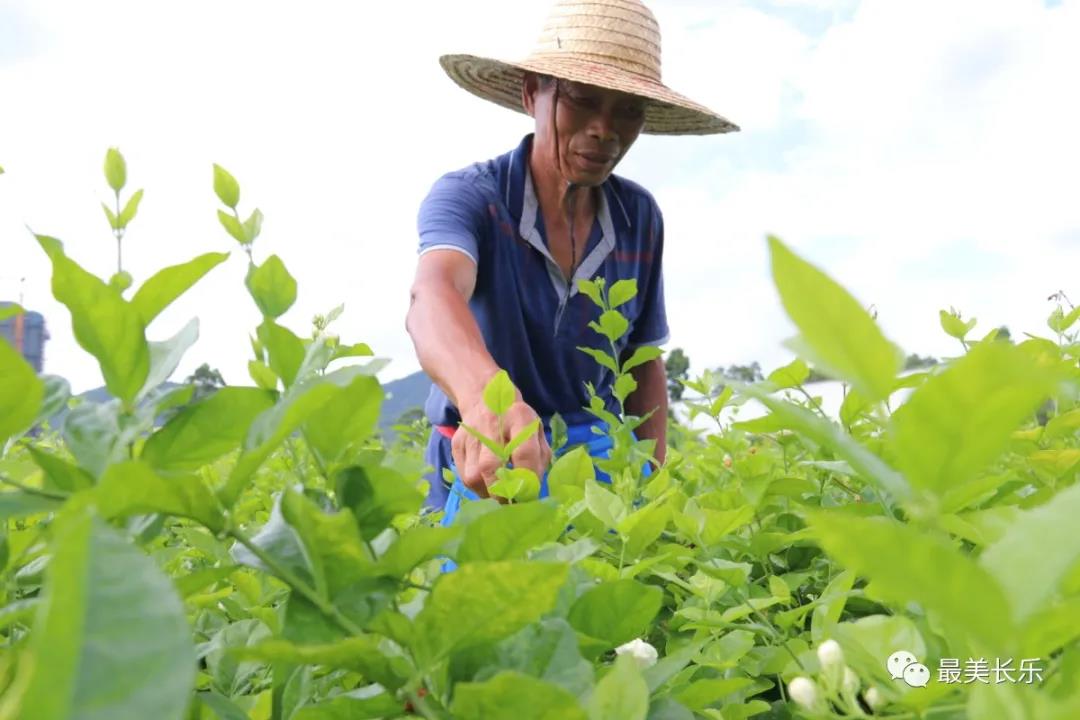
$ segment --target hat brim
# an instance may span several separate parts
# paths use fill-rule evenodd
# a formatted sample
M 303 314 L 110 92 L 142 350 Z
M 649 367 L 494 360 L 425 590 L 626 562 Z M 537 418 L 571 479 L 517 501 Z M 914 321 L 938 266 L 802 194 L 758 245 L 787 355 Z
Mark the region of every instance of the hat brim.
M 439 57 L 440 65 L 453 81 L 464 89 L 479 97 L 518 112 L 525 113 L 521 98 L 522 79 L 526 71 L 549 75 L 634 95 L 646 99 L 644 133 L 660 135 L 705 135 L 738 131 L 739 127 L 724 117 L 657 82 L 645 77 L 601 63 L 578 58 L 536 57 L 514 62 L 465 54 L 450 54 Z

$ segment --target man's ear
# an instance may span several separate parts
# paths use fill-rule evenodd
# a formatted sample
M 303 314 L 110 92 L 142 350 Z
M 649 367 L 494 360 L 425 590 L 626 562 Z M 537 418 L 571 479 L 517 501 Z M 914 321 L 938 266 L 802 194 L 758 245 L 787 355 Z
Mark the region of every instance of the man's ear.
M 539 79 L 537 75 L 530 72 L 526 72 L 523 77 L 521 90 L 522 94 L 522 105 L 528 115 L 535 117 L 535 97 L 539 87 Z

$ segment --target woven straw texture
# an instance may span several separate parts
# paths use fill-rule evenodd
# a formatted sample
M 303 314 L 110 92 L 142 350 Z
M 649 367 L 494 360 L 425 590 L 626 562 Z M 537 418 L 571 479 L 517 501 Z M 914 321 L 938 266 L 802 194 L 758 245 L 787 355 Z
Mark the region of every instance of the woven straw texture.
M 528 57 L 519 61 L 508 61 L 465 54 L 451 54 L 440 57 L 440 64 L 454 82 L 477 96 L 518 112 L 525 112 L 521 100 L 522 79 L 526 70 L 635 95 L 646 99 L 644 133 L 670 135 L 701 135 L 737 131 L 738 127 L 726 118 L 667 87 L 661 80 L 661 39 L 658 23 L 649 9 L 639 0 L 559 0 L 552 8 L 535 47 Z

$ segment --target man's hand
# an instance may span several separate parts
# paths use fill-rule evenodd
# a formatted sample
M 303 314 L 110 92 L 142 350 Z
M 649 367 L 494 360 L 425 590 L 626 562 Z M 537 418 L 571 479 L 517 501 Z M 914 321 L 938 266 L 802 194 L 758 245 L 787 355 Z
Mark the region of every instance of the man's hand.
M 451 445 L 453 459 L 464 485 L 481 497 L 489 497 L 488 487 L 496 481 L 496 472 L 502 465 L 500 459 L 470 433 L 463 428 L 459 428 L 454 434 Z M 502 417 L 500 435 L 500 418 L 488 409 L 481 394 L 461 407 L 462 422 L 481 434 L 504 446 L 517 434 L 538 419 L 536 412 L 519 398 Z M 526 468 L 535 472 L 538 478 L 542 478 L 550 463 L 552 453 L 540 424 L 534 435 L 521 444 L 512 454 L 511 461 L 515 468 Z

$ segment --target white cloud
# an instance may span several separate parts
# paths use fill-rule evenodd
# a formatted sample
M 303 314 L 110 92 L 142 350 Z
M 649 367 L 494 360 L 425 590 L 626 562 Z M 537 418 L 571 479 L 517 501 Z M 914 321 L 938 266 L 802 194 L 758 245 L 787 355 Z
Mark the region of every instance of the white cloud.
M 1080 3 L 1048 9 L 1036 2 L 865 2 L 821 36 L 809 36 L 770 4 L 655 1 L 651 4 L 663 28 L 665 80 L 744 126 L 741 134 L 706 138 L 642 138 L 619 169 L 655 193 L 668 219 L 667 290 L 674 345 L 686 346 L 696 367 L 760 360 L 766 368 L 786 360 L 779 342 L 792 333 L 771 285 L 763 235 L 774 231 L 879 310 L 886 330 L 909 351 L 941 353 L 956 351 L 936 327 L 936 309 L 953 303 L 986 324 L 1038 332 L 1050 308 L 1042 300 L 1056 289 L 1074 290 L 1080 259 L 1080 208 L 1075 201 L 1079 108 L 1069 75 L 1079 64 Z M 91 360 L 73 344 L 67 312 L 49 296 L 47 263 L 22 226 L 62 237 L 73 255 L 98 274 L 111 272 L 115 250 L 98 203 L 107 198 L 100 170 L 105 148 L 118 144 L 128 158 L 131 188 L 146 187 L 146 198 L 125 244 L 125 263 L 139 281 L 158 268 L 210 250 L 237 249 L 215 221 L 209 164 L 218 161 L 239 177 L 244 211 L 259 206 L 267 216 L 257 255 L 280 254 L 300 282 L 300 298 L 285 323 L 303 333 L 312 314 L 346 303 L 338 331 L 394 359 L 388 378 L 417 369 L 403 322 L 415 258 L 415 210 L 433 180 L 448 170 L 507 151 L 531 128 L 529 119 L 475 99 L 447 79 L 435 61 L 440 52 L 465 51 L 509 57 L 527 54 L 546 11 L 546 2 L 503 4 L 493 0 L 372 6 L 358 3 L 193 2 L 167 13 L 158 4 L 118 0 L 106 3 L 26 2 L 13 6 L 35 30 L 33 54 L 0 61 L 0 82 L 5 100 L 0 186 L 0 298 L 16 295 L 19 276 L 27 276 L 26 303 L 50 320 L 47 370 L 70 377 L 78 390 L 100 384 Z M 203 335 L 179 373 L 208 360 L 232 382 L 243 382 L 248 351 L 245 335 L 259 320 L 242 286 L 242 253 L 156 321 L 150 334 L 161 339 L 198 314 Z M 955 259 L 956 270 L 936 269 L 942 252 Z

